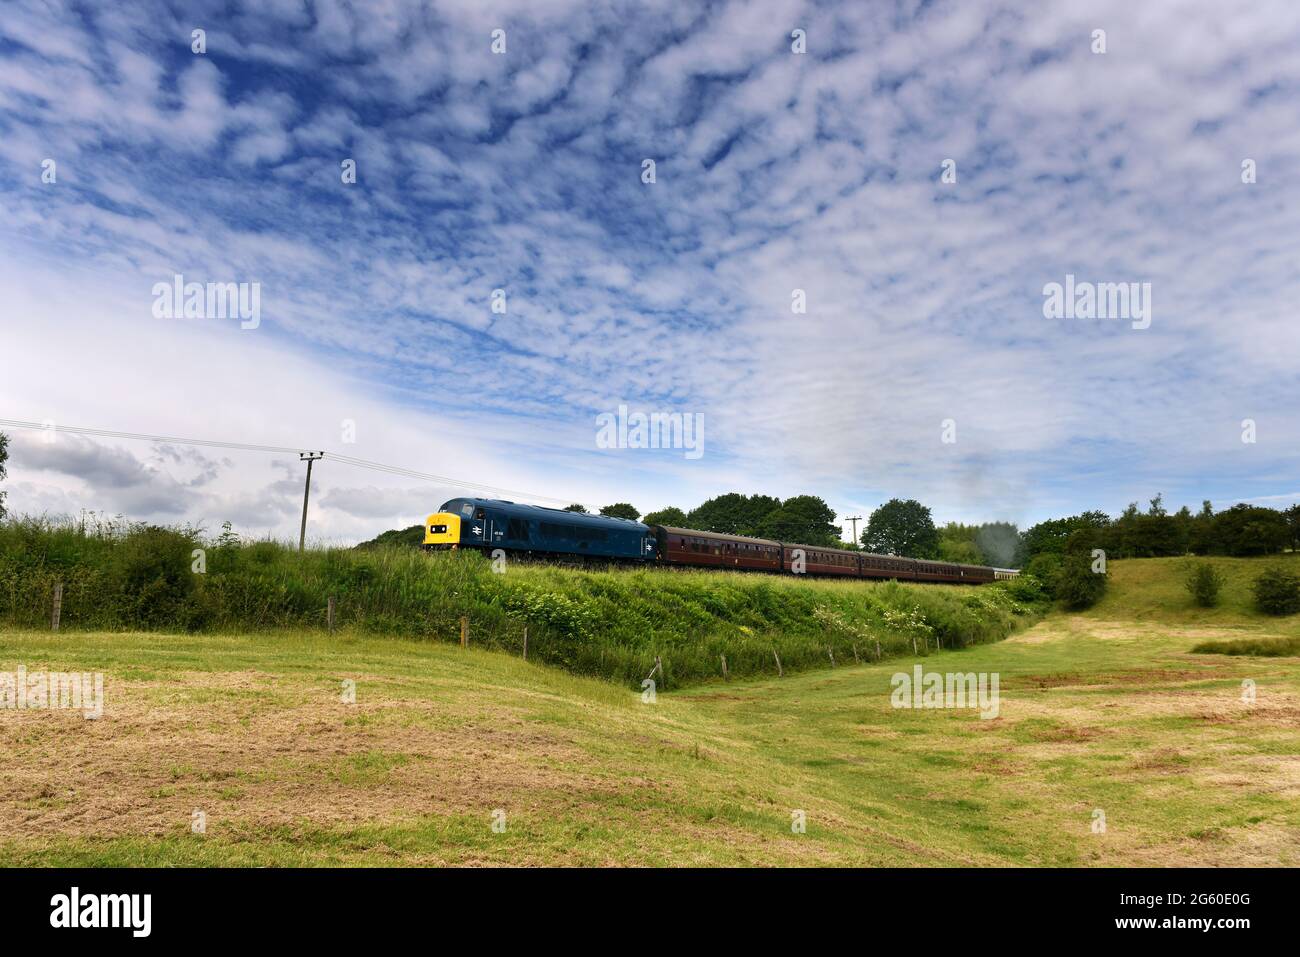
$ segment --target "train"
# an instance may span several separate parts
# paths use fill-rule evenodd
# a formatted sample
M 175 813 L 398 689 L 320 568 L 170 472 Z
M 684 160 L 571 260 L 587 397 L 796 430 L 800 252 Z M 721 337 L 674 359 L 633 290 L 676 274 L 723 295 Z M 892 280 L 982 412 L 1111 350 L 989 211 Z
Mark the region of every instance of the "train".
M 495 499 L 453 498 L 425 520 L 423 547 L 429 550 L 470 549 L 490 554 L 497 550 L 522 557 L 599 562 L 628 562 L 680 567 L 712 568 L 851 578 L 979 585 L 1019 574 L 1015 570 L 855 551 L 659 525 L 647 525 L 634 520 L 567 511 Z

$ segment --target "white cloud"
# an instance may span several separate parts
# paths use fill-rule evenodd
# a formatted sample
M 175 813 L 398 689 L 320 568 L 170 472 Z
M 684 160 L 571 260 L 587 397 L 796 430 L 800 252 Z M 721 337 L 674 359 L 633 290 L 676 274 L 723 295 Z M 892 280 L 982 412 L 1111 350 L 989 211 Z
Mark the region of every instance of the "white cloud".
M 0 238 L 7 317 L 0 399 L 9 416 L 331 447 L 339 418 L 357 418 L 372 458 L 566 498 L 685 506 L 729 489 L 817 494 L 859 511 L 890 495 L 920 496 L 942 517 L 1036 517 L 1166 493 L 1167 502 L 1288 492 L 1297 462 L 1295 272 L 1286 240 L 1300 225 L 1289 195 L 1300 155 L 1292 105 L 1300 80 L 1300 7 L 1264 2 L 1229 15 L 1207 1 L 1167 7 L 1110 0 L 1090 6 L 933 3 L 908 14 L 882 5 L 725 4 L 705 12 L 681 4 L 461 3 L 317 4 L 310 19 L 292 2 L 229 19 L 213 4 L 183 23 L 163 4 L 123 4 L 86 22 L 57 7 L 26 3 L 0 30 L 19 46 L 0 66 L 0 181 L 7 185 L 9 236 Z M 709 447 L 704 460 L 595 453 L 591 417 L 621 401 L 707 414 Z M 177 271 L 195 280 L 261 281 L 265 324 L 254 336 L 221 326 L 156 325 L 145 292 Z M 285 534 L 295 526 L 287 476 L 240 458 L 197 488 L 180 483 L 177 501 L 211 519 L 227 508 Z M 1156 310 L 1150 330 L 1043 319 L 1041 287 L 1070 273 L 1092 280 L 1151 282 Z M 321 468 L 321 533 L 369 537 L 378 521 L 406 524 L 422 493 L 395 479 L 365 503 L 365 482 Z M 208 23 L 210 56 L 188 53 L 189 29 Z M 59 157 L 59 185 L 40 184 L 39 161 Z M 489 32 L 506 27 L 510 54 L 491 55 Z M 1088 51 L 1093 26 L 1107 28 L 1110 53 Z M 788 52 L 794 26 L 808 30 L 809 54 Z M 1244 417 L 1261 423 L 1256 446 L 1238 441 Z M 339 182 L 341 158 L 358 160 L 358 184 Z M 641 159 L 657 158 L 659 183 L 640 183 Z M 958 444 L 939 443 L 942 419 L 957 419 Z M 957 160 L 958 184 L 938 183 L 941 161 Z M 1259 162 L 1258 184 L 1239 182 L 1244 157 Z M 791 289 L 807 291 L 808 315 L 790 313 Z M 492 289 L 508 290 L 509 312 L 489 311 Z

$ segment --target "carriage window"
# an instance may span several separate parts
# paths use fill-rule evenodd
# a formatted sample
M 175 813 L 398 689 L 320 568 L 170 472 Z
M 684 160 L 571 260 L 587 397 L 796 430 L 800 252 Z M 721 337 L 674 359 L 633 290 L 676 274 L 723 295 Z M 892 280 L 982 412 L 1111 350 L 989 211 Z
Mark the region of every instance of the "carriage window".
M 484 509 L 480 508 L 476 510 L 475 519 L 478 520 L 483 520 L 485 517 L 485 513 Z
M 473 513 L 473 505 L 466 503 L 461 508 L 461 513 L 464 517 L 469 518 Z

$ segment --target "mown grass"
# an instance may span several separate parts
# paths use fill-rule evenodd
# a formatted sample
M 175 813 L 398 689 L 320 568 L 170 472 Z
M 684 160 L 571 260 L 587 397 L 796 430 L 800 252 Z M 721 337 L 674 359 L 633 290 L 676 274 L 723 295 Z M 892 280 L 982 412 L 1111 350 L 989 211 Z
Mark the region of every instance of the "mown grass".
M 105 714 L 95 722 L 67 712 L 0 709 L 8 762 L 0 763 L 0 865 L 73 865 L 864 865 L 868 866 L 1295 865 L 1300 863 L 1300 663 L 1293 659 L 1195 654 L 1191 649 L 1206 638 L 1288 639 L 1296 621 L 1257 615 L 1245 604 L 1188 615 L 1176 564 L 1165 559 L 1112 562 L 1109 595 L 1085 615 L 1058 613 L 1002 641 L 858 664 L 841 654 L 838 668 L 670 686 L 651 701 L 625 687 L 522 661 L 515 649 L 395 640 L 361 631 L 281 628 L 246 634 L 0 629 L 0 670 L 103 671 Z M 1000 714 L 986 721 L 973 710 L 899 710 L 891 706 L 892 677 L 920 661 L 927 671 L 999 674 Z M 857 583 L 769 582 L 807 596 L 857 587 Z M 342 680 L 355 681 L 355 704 L 340 700 Z M 205 833 L 191 832 L 194 811 L 206 814 Z M 791 831 L 792 813 L 806 816 L 806 834 Z M 916 589 L 922 595 L 961 595 L 945 589 Z M 505 813 L 505 831 L 491 827 L 497 811 Z
M 1293 730 L 1300 703 L 1300 664 L 1290 660 L 1189 655 L 1191 629 L 1161 621 L 1135 625 L 1056 613 L 1012 640 L 930 655 L 926 670 L 999 673 L 1001 713 L 987 721 L 971 710 L 896 710 L 890 704 L 891 678 L 914 661 L 882 662 L 660 692 L 652 704 L 633 691 L 480 648 L 290 631 L 246 636 L 6 631 L 0 635 L 0 669 L 103 670 L 107 703 L 97 723 L 64 713 L 0 710 L 10 761 L 0 768 L 0 864 L 13 865 L 743 865 L 1300 865 L 1300 742 Z M 356 704 L 338 700 L 342 678 L 356 681 Z M 206 813 L 206 833 L 191 833 L 192 811 Z M 790 830 L 795 810 L 806 814 L 806 834 Z M 1244 704 L 1240 686 L 1249 677 L 1258 699 Z M 491 828 L 497 810 L 505 813 L 504 833 Z M 1099 809 L 1107 830 L 1092 831 Z
M 63 583 L 63 629 L 187 631 L 202 634 L 325 629 L 328 598 L 335 597 L 337 626 L 346 633 L 459 642 L 462 617 L 468 619 L 471 644 L 522 653 L 525 628 L 530 659 L 638 686 L 660 660 L 659 684 L 672 688 L 720 676 L 723 655 L 732 674 L 748 676 L 829 667 L 832 659 L 840 663 L 961 647 L 1000 640 L 1042 613 L 1034 592 L 1000 584 L 981 588 L 841 582 L 756 574 L 633 568 L 582 569 L 510 562 L 499 575 L 487 559 L 475 553 L 425 553 L 401 547 L 309 550 L 301 555 L 274 542 L 205 542 L 189 530 L 134 527 L 87 537 L 71 526 L 28 520 L 0 524 L 0 622 L 34 628 L 48 622 L 55 584 Z

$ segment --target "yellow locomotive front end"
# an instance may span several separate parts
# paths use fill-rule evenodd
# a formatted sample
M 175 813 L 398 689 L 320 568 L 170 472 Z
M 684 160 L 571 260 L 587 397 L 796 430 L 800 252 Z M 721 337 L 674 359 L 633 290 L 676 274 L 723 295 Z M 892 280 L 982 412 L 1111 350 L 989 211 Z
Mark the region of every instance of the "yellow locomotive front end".
M 457 514 L 446 512 L 441 512 L 428 515 L 425 523 L 424 548 L 445 548 L 458 546 L 460 541 L 460 518 Z

